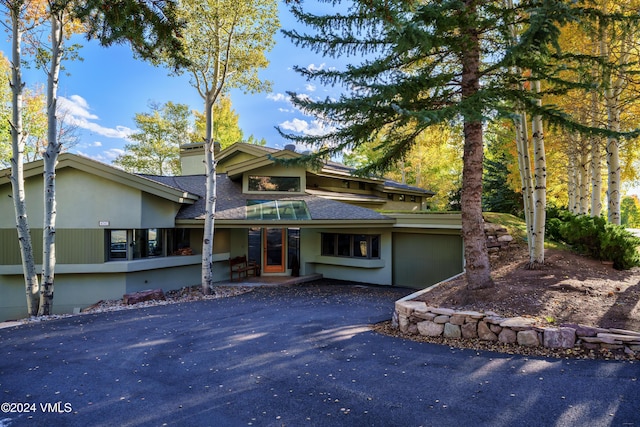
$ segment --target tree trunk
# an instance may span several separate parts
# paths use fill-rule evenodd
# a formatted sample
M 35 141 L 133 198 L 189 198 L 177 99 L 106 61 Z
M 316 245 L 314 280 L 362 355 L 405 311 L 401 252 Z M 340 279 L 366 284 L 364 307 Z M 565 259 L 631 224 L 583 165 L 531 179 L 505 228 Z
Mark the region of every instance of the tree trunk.
M 620 212 L 620 201 L 621 197 L 620 182 L 621 174 L 620 165 L 618 139 L 610 136 L 607 140 L 607 158 L 608 180 L 607 188 L 608 208 L 608 221 L 613 224 L 620 225 L 621 221 Z
M 607 156 L 608 181 L 607 186 L 608 212 L 608 219 L 610 223 L 620 225 L 621 221 L 620 214 L 621 186 L 621 173 L 619 153 L 619 141 L 617 137 L 611 136 L 607 138 L 606 150 Z M 624 75 L 620 74 L 614 79 L 610 70 L 606 69 L 604 79 L 605 89 L 604 94 L 607 113 L 607 129 L 618 133 L 621 127 L 620 122 L 621 109 L 620 102 L 620 95 L 622 91 L 624 83 Z M 601 28 L 600 39 L 600 52 L 603 59 L 608 64 L 611 62 L 608 39 L 609 33 L 605 23 L 603 23 Z M 619 65 L 627 64 L 629 60 L 629 50 L 631 41 L 629 32 L 621 42 L 621 54 L 618 60 Z M 605 4 L 605 14 L 607 12 Z
M 590 152 L 588 145 L 585 141 L 585 137 L 579 136 L 580 145 L 579 146 L 580 151 L 579 174 L 579 214 L 589 214 L 590 199 L 589 190 L 589 184 L 590 162 L 589 156 Z
M 533 257 L 530 261 L 530 267 L 534 268 L 538 265 L 544 264 L 544 247 L 545 231 L 546 209 L 546 158 L 544 144 L 544 137 L 542 119 L 540 116 L 534 116 L 532 123 L 532 136 L 534 148 L 534 216 L 533 222 L 534 234 L 534 250 Z M 540 81 L 537 80 L 532 82 L 532 88 L 536 93 L 540 94 Z M 541 106 L 541 101 L 539 98 L 536 102 Z
M 16 2 L 10 10 L 12 23 L 12 75 L 11 82 L 13 111 L 12 112 L 11 134 L 12 148 L 11 171 L 12 197 L 16 216 L 16 224 L 21 255 L 26 295 L 28 315 L 33 316 L 38 314 L 39 287 L 27 214 L 24 185 L 24 174 L 23 167 L 25 142 L 26 136 L 22 125 L 23 94 L 24 82 L 22 81 L 21 56 L 22 31 L 20 27 L 20 22 L 24 6 L 23 2 Z
M 579 199 L 577 188 L 578 188 L 577 159 L 576 160 L 577 155 L 573 138 L 575 137 L 573 135 L 569 137 L 569 143 L 567 149 L 567 181 L 568 203 L 568 209 L 571 213 L 576 214 L 578 210 L 578 197 Z
M 54 280 L 56 259 L 55 248 L 56 213 L 56 167 L 61 147 L 57 137 L 57 119 L 56 115 L 57 99 L 57 92 L 62 53 L 63 31 L 61 12 L 50 13 L 52 53 L 47 85 L 47 107 L 48 123 L 47 146 L 43 159 L 44 163 L 43 189 L 44 203 L 43 246 L 42 277 L 42 285 L 40 295 L 39 315 L 48 315 L 52 314 L 54 291 Z
M 521 181 L 521 190 L 523 198 L 523 204 L 526 228 L 527 232 L 527 241 L 530 260 L 533 258 L 534 243 L 533 222 L 534 213 L 533 206 L 533 185 L 531 169 L 529 136 L 528 133 L 528 123 L 526 111 L 518 112 L 514 122 L 516 133 L 516 147 L 518 159 L 518 165 Z M 516 29 L 515 22 L 509 25 L 512 42 L 511 44 L 515 44 L 518 36 Z M 504 0 L 504 5 L 507 10 L 513 10 L 513 0 Z M 517 75 L 523 75 L 521 68 L 517 68 L 514 70 Z M 522 91 L 526 90 L 524 84 L 520 83 L 518 89 Z
M 522 112 L 518 116 L 515 122 L 516 132 L 516 143 L 518 159 L 518 163 L 521 181 L 521 189 L 523 198 L 525 221 L 527 232 L 527 241 L 530 259 L 533 257 L 533 186 L 531 170 L 530 153 L 530 146 L 529 142 L 527 117 L 526 113 Z
M 206 131 L 205 140 L 205 165 L 206 187 L 205 216 L 202 257 L 202 290 L 205 295 L 209 294 L 213 286 L 213 250 L 215 227 L 216 189 L 216 164 L 214 147 L 215 145 L 212 137 L 213 119 L 213 97 L 207 94 L 205 102 Z
M 462 229 L 466 267 L 467 289 L 472 290 L 486 288 L 494 286 L 490 271 L 490 266 L 485 236 L 481 202 L 482 190 L 483 156 L 483 136 L 482 111 L 473 112 L 473 108 L 467 108 L 464 114 L 464 126 L 463 185 L 461 198 L 462 212 Z M 480 91 L 479 75 L 480 63 L 480 51 L 479 34 L 475 28 L 467 28 L 465 33 L 467 45 L 463 47 L 461 87 L 463 104 Z M 465 0 L 465 13 L 469 16 L 476 16 L 476 0 Z
M 594 217 L 599 217 L 602 212 L 602 201 L 601 197 L 602 187 L 602 176 L 601 169 L 602 157 L 599 137 L 590 137 L 591 143 L 591 205 L 590 214 Z

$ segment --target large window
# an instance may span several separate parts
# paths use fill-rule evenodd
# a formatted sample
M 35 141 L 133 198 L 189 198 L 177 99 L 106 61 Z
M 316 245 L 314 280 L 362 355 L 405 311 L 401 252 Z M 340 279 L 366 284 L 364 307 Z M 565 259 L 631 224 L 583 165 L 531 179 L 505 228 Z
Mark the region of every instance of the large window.
M 300 192 L 300 177 L 267 176 L 249 176 L 248 181 L 248 190 L 253 191 L 287 192 Z
M 188 229 L 155 229 L 150 229 L 106 230 L 107 252 L 107 257 L 109 261 L 127 260 L 131 260 L 174 255 L 188 255 L 192 254 L 190 246 L 190 234 Z
M 288 268 L 292 269 L 295 276 L 299 273 L 300 265 L 300 228 L 288 228 L 287 231 L 287 237 L 288 241 L 287 245 L 288 251 Z
M 380 235 L 351 234 L 331 233 L 322 233 L 321 246 L 321 254 L 327 256 L 331 256 L 357 258 L 380 259 Z

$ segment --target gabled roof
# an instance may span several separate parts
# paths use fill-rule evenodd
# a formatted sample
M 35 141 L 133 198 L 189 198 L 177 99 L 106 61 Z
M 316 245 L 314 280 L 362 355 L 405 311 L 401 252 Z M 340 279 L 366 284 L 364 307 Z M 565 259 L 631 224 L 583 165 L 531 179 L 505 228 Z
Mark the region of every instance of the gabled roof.
M 240 153 L 248 154 L 256 158 L 244 161 L 233 165 L 227 168 L 227 172 L 230 177 L 235 179 L 243 173 L 257 168 L 274 164 L 277 159 L 290 159 L 302 157 L 304 154 L 294 151 L 286 149 L 281 150 L 269 147 L 245 143 L 237 143 L 228 147 L 220 152 L 217 157 L 218 163 L 232 158 Z M 323 165 L 320 170 L 309 170 L 309 172 L 316 175 L 337 178 L 348 178 L 359 181 L 379 184 L 384 190 L 407 191 L 415 194 L 430 195 L 435 195 L 435 192 L 418 187 L 400 183 L 387 179 L 376 177 L 362 177 L 353 175 L 355 168 L 333 161 L 326 161 Z
M 268 155 L 259 157 L 235 164 L 227 167 L 227 173 L 231 179 L 239 177 L 244 173 L 261 167 L 273 165 L 278 160 L 284 160 L 299 157 L 300 155 L 288 150 L 282 150 Z
M 133 174 L 107 164 L 80 155 L 68 153 L 63 153 L 59 156 L 56 170 L 60 171 L 66 168 L 70 168 L 78 170 L 113 181 L 174 202 L 185 204 L 194 204 L 199 197 L 192 193 L 162 183 L 155 180 L 149 179 L 142 175 Z M 41 176 L 43 172 L 43 160 L 32 162 L 24 164 L 24 177 L 27 178 L 37 176 Z M 11 169 L 6 169 L 0 172 L 0 185 L 10 183 Z
M 216 158 L 218 162 L 231 158 L 241 153 L 245 153 L 257 157 L 263 157 L 267 154 L 273 154 L 281 150 L 269 147 L 246 143 L 244 142 L 238 142 L 226 148 L 218 153 Z

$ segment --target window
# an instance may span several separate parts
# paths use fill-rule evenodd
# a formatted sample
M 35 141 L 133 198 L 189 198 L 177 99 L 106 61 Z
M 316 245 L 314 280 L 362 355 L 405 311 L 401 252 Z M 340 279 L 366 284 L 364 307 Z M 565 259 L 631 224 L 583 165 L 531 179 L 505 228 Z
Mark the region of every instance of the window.
M 170 255 L 192 255 L 193 253 L 190 244 L 190 229 L 167 229 L 165 231 L 167 239 L 167 247 L 170 251 Z
M 287 231 L 288 264 L 288 268 L 292 269 L 292 273 L 295 275 L 299 274 L 300 266 L 300 228 L 289 228 Z
M 416 202 L 417 200 L 416 196 L 412 196 L 414 195 L 410 196 L 410 202 Z
M 405 195 L 401 194 L 399 195 L 398 196 L 398 200 L 401 201 L 405 201 Z
M 394 196 L 393 193 L 388 193 L 387 196 L 388 200 L 394 201 L 392 200 L 394 200 Z
M 288 177 L 266 176 L 249 176 L 248 181 L 248 190 L 251 191 L 287 192 L 300 192 L 300 177 Z
M 359 190 L 366 190 L 366 186 L 365 182 L 360 182 L 358 183 L 359 187 Z
M 190 246 L 190 230 L 186 229 L 157 229 L 112 230 L 106 230 L 107 252 L 107 257 L 109 261 L 132 260 L 173 255 L 191 255 L 192 253 Z
M 261 228 L 254 228 L 249 228 L 248 235 L 248 245 L 247 256 L 249 261 L 253 261 L 261 265 L 262 245 L 262 232 Z
M 133 259 L 137 259 L 161 256 L 164 254 L 163 247 L 162 231 L 157 229 L 135 229 L 133 232 Z
M 380 258 L 380 235 L 351 234 L 329 233 L 322 233 L 321 244 L 321 254 L 325 256 L 330 256 L 371 259 L 372 258 Z
M 114 260 L 127 259 L 128 257 L 127 251 L 128 247 L 127 236 L 127 230 L 108 230 L 109 253 L 108 260 Z

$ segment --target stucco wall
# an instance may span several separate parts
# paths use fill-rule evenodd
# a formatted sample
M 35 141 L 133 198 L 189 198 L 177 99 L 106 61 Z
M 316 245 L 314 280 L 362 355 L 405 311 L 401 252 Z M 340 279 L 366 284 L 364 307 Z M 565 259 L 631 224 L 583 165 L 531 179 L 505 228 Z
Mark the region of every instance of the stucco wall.
M 117 229 L 150 228 L 173 228 L 178 207 L 177 204 L 143 192 L 128 186 L 71 168 L 63 168 L 57 172 L 56 180 L 57 214 L 57 229 L 70 228 L 74 229 L 91 228 L 98 228 L 101 221 L 108 221 L 108 228 Z M 43 220 L 42 176 L 33 176 L 25 181 L 26 204 L 30 227 L 41 225 Z M 15 229 L 15 215 L 12 199 L 8 196 L 12 192 L 9 184 L 0 187 L 0 229 Z
M 263 194 L 267 195 L 270 194 L 282 194 L 282 192 L 262 191 L 248 191 L 248 182 L 249 176 L 265 176 L 298 177 L 300 178 L 300 191 L 287 193 L 288 194 L 303 194 L 306 187 L 306 170 L 301 167 L 296 167 L 290 166 L 290 167 L 279 165 L 271 165 L 258 168 L 248 173 L 243 173 L 243 193 L 248 194 L 254 194 L 258 195 Z
M 390 285 L 392 281 L 391 256 L 391 231 L 387 229 L 371 228 L 365 228 L 354 230 L 325 228 L 327 229 L 301 229 L 301 274 L 321 274 L 327 278 L 383 285 Z M 326 256 L 321 255 L 321 233 L 351 233 L 377 235 L 381 235 L 380 259 L 362 259 Z
M 112 272 L 62 273 L 56 274 L 54 296 L 54 314 L 71 313 L 77 308 L 81 309 L 91 305 L 101 300 L 116 299 L 122 298 L 123 294 L 149 289 L 161 288 L 165 291 L 201 284 L 201 267 L 200 256 L 192 257 L 174 257 L 154 260 L 154 265 L 164 260 L 176 261 L 181 258 L 188 261 L 188 265 L 181 265 L 164 268 L 154 268 L 146 270 Z M 26 300 L 23 276 L 18 272 L 14 272 L 18 274 L 0 274 L 0 321 L 11 319 L 17 319 L 26 317 Z M 228 279 L 228 269 L 227 256 L 215 260 L 214 267 L 214 282 Z M 144 261 L 134 261 L 127 264 L 130 268 L 144 264 Z M 126 262 L 122 262 L 120 267 L 125 267 Z

